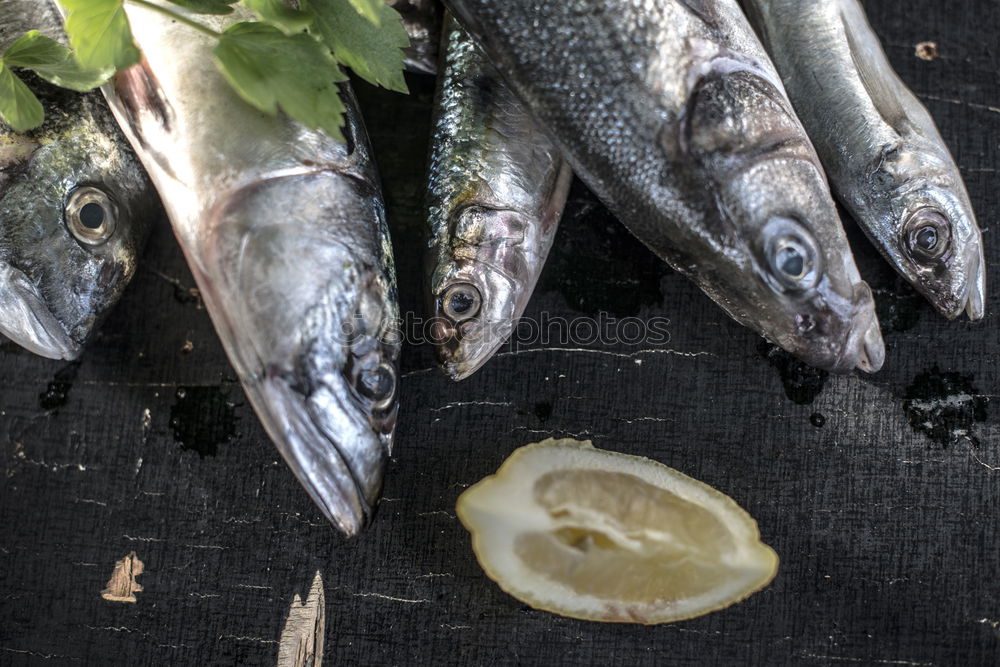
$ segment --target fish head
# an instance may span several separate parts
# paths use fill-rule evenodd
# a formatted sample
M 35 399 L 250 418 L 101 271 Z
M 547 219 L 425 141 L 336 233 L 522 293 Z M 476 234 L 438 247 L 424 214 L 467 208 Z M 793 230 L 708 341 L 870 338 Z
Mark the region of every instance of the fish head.
M 0 285 L 0 333 L 35 353 L 54 359 L 75 359 L 97 325 L 117 301 L 135 271 L 138 257 L 148 232 L 150 219 L 156 215 L 156 197 L 138 162 L 112 125 L 98 125 L 88 119 L 71 122 L 53 113 L 54 119 L 32 134 L 0 136 Z
M 860 277 L 849 254 L 845 257 L 835 249 L 846 246 L 846 239 L 827 239 L 824 245 L 820 231 L 804 220 L 777 214 L 763 226 L 754 249 L 755 261 L 769 315 L 761 324 L 765 336 L 813 366 L 833 372 L 845 373 L 857 368 L 867 372 L 879 371 L 884 361 L 884 346 L 870 288 Z
M 373 517 L 393 439 L 398 409 L 400 335 L 395 285 L 382 209 L 373 189 L 362 181 L 331 171 L 267 179 L 241 188 L 228 195 L 209 222 L 193 267 L 224 345 L 263 424 L 284 459 L 324 514 L 348 536 L 356 535 Z M 382 245 L 372 243 L 372 235 L 381 238 Z M 379 235 L 371 232 L 373 224 L 381 228 Z
M 923 164 L 921 169 L 907 168 L 907 173 L 920 175 L 895 179 L 903 185 L 894 191 L 887 202 L 885 220 L 875 234 L 886 236 L 879 245 L 900 273 L 946 317 L 952 320 L 965 312 L 971 320 L 983 318 L 985 303 L 985 262 L 981 235 L 963 184 L 959 178 L 949 178 L 953 169 L 935 169 L 933 164 Z
M 454 381 L 465 379 L 479 369 L 512 334 L 516 319 L 530 296 L 531 287 L 528 283 L 531 272 L 524 242 L 527 220 L 519 212 L 468 205 L 454 216 L 453 232 L 443 262 L 435 252 L 430 260 L 434 265 L 431 277 L 431 295 L 434 317 L 431 333 L 442 369 Z
M 755 68 L 723 58 L 713 63 L 697 82 L 688 107 L 686 147 L 715 186 L 711 214 L 703 236 L 715 244 L 712 260 L 704 262 L 713 267 L 709 282 L 713 296 L 733 317 L 812 366 L 832 372 L 848 372 L 857 367 L 869 373 L 882 367 L 885 351 L 870 289 L 860 276 L 817 155 L 773 73 L 766 68 Z M 693 276 L 703 270 L 691 261 Z
M 717 299 L 740 321 L 758 330 L 768 339 L 814 367 L 843 374 L 856 368 L 874 373 L 883 365 L 885 353 L 871 289 L 860 277 L 834 205 L 816 164 L 807 158 L 773 156 L 746 169 L 730 183 L 729 192 L 736 194 L 729 204 L 729 215 L 739 217 L 741 241 L 732 252 L 734 265 L 718 281 L 729 286 Z

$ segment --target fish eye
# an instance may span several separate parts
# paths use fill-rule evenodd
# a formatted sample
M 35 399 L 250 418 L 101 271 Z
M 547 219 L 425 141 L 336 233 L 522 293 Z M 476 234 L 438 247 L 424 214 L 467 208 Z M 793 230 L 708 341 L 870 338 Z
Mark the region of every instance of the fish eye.
M 107 194 L 96 188 L 87 186 L 76 189 L 70 195 L 64 211 L 65 223 L 72 236 L 85 245 L 96 246 L 104 244 L 114 235 L 117 225 L 116 206 Z
M 450 286 L 440 298 L 442 310 L 447 317 L 458 323 L 474 318 L 480 311 L 482 300 L 480 292 L 475 286 L 468 283 L 459 283 Z
M 806 266 L 806 258 L 800 249 L 791 244 L 786 242 L 786 245 L 780 248 L 777 253 L 776 264 L 781 272 L 792 279 L 798 280 L 804 275 Z
M 820 275 L 819 254 L 816 243 L 806 229 L 793 220 L 786 218 L 775 218 L 766 225 L 763 234 L 765 251 L 770 275 L 781 288 L 786 290 L 803 291 L 810 289 L 818 283 Z
M 391 406 L 395 398 L 397 381 L 395 369 L 387 363 L 380 363 L 375 366 L 361 369 L 355 379 L 355 388 L 360 395 L 373 403 L 373 407 L 378 410 L 386 410 Z
M 904 238 L 904 246 L 912 259 L 919 263 L 937 260 L 945 255 L 950 245 L 950 226 L 946 218 L 938 212 L 930 209 L 923 209 L 911 216 L 904 226 L 903 232 Z

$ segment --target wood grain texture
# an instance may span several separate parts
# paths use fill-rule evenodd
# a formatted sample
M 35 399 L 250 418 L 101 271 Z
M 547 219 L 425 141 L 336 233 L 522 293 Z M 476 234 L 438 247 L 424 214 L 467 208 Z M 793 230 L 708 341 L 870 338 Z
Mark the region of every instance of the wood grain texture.
M 862 272 L 876 289 L 889 347 L 885 370 L 874 376 L 823 377 L 792 368 L 624 234 L 592 196 L 577 185 L 549 267 L 527 314 L 572 318 L 599 313 L 669 318 L 671 339 L 665 346 L 595 346 L 573 351 L 551 344 L 506 349 L 471 379 L 454 385 L 434 369 L 427 347 L 406 348 L 398 438 L 378 519 L 368 533 L 346 542 L 322 519 L 263 433 L 232 374 L 168 227 L 159 225 L 135 283 L 78 365 L 52 362 L 0 345 L 0 665 L 275 665 L 289 608 L 296 595 L 305 601 L 318 571 L 326 589 L 326 664 L 744 665 L 995 665 L 1000 654 L 1000 423 L 992 402 L 1000 389 L 1000 290 L 993 289 L 983 323 L 946 322 L 913 295 L 852 226 L 850 234 Z M 758 520 L 764 538 L 783 558 L 772 586 L 735 607 L 700 619 L 653 628 L 579 622 L 531 610 L 501 592 L 479 569 L 453 508 L 461 489 L 492 472 L 515 447 L 552 435 L 592 437 L 596 446 L 652 457 L 730 494 Z M 983 228 L 991 277 L 1000 276 L 996 185 L 1000 161 L 1000 54 L 995 46 L 1000 6 L 995 0 L 952 2 L 885 0 L 865 4 L 895 66 L 934 114 L 963 171 Z M 414 96 L 404 97 L 359 86 L 386 187 L 405 310 L 422 310 L 420 202 L 432 84 L 413 78 Z M 117 560 L 134 551 L 144 565 L 134 605 L 100 598 Z M 937 58 L 921 60 L 914 48 L 926 40 L 937 43 Z

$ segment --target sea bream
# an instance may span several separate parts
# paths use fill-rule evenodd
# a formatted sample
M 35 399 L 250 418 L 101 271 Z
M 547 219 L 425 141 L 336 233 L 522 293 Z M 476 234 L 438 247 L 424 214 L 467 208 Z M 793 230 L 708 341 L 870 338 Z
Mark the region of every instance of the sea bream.
M 47 118 L 41 127 L 20 135 L 0 122 L 0 333 L 34 353 L 54 359 L 75 359 L 104 317 L 117 302 L 136 271 L 139 258 L 153 224 L 161 215 L 156 195 L 140 163 L 122 135 L 100 92 L 79 93 L 59 88 L 23 71 L 23 76 L 44 107 Z M 4 50 L 29 30 L 37 30 L 57 41 L 64 41 L 61 18 L 52 4 L 44 0 L 5 0 L 0 3 L 0 50 Z
M 788 99 L 776 71 L 735 0 L 504 0 L 446 0 L 445 4 L 479 43 L 503 76 L 553 138 L 574 170 L 640 240 L 688 277 L 737 320 L 811 364 L 830 371 L 877 370 L 884 361 L 884 348 L 870 290 L 858 272 L 817 156 Z
M 983 317 L 985 298 L 985 265 L 981 234 L 961 175 L 929 112 L 896 74 L 857 0 L 744 0 L 748 13 L 775 62 L 800 118 L 811 135 L 837 195 L 890 263 L 948 319 L 964 313 L 974 320 Z
M 213 40 L 145 6 L 126 6 L 135 40 L 143 55 L 142 63 L 119 74 L 106 91 L 112 107 L 155 182 L 222 343 L 255 410 L 283 457 L 325 515 L 349 536 L 357 533 L 373 516 L 392 443 L 397 411 L 399 336 L 394 266 L 379 181 L 368 140 L 351 89 L 344 84 L 341 95 L 346 105 L 345 144 L 282 116 L 260 113 L 238 97 L 211 60 Z M 217 31 L 250 15 L 239 9 L 225 17 L 197 16 L 197 20 Z
M 571 171 L 550 139 L 539 128 L 518 98 L 512 93 L 471 38 L 448 17 L 445 25 L 444 52 L 436 103 L 427 195 L 430 247 L 427 263 L 430 275 L 430 293 L 435 316 L 434 337 L 442 369 L 454 380 L 466 378 L 484 364 L 511 335 L 531 296 L 553 241 L 571 180 Z

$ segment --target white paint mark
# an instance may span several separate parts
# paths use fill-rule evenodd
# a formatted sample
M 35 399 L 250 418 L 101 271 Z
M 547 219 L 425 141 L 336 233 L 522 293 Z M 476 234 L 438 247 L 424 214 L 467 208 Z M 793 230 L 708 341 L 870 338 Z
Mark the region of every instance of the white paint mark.
M 974 451 L 969 451 L 974 460 L 980 465 L 986 468 L 991 471 L 995 472 L 1000 471 L 1000 466 L 995 466 L 987 463 L 982 460 Z
M 643 417 L 638 417 L 633 419 L 616 418 L 616 421 L 620 421 L 628 424 L 632 424 L 638 422 L 676 423 L 676 420 L 671 418 Z
M 295 593 L 280 639 L 278 653 L 277 667 L 318 667 L 322 666 L 325 632 L 325 593 L 321 574 L 318 570 L 315 575 L 305 602 Z
M 263 638 L 250 636 L 222 635 L 218 637 L 221 640 L 242 641 L 266 644 L 278 644 L 279 642 L 275 640 L 271 640 Z
M 450 573 L 426 573 L 428 574 L 420 575 L 416 576 L 415 579 L 433 578 L 448 577 L 454 577 L 454 575 Z
M 228 547 L 216 545 L 198 545 L 186 544 L 181 546 L 193 549 L 201 549 L 220 550 L 224 550 L 228 548 Z
M 431 408 L 429 412 L 439 412 L 452 409 L 457 407 L 476 406 L 485 406 L 508 407 L 512 405 L 510 402 L 478 401 L 462 401 L 458 402 L 453 402 L 437 408 Z
M 819 655 L 806 653 L 798 653 L 797 657 L 819 660 L 830 662 L 846 662 L 872 664 L 901 665 L 916 667 L 933 667 L 933 663 L 927 662 L 918 662 L 905 660 L 889 659 L 864 659 L 846 656 Z
M 641 355 L 651 354 L 665 354 L 691 358 L 703 356 L 715 357 L 716 355 L 707 351 L 691 352 L 686 352 L 668 348 L 643 349 L 632 353 L 624 353 L 605 350 L 585 348 L 542 347 L 544 348 L 532 348 L 500 353 L 495 357 L 518 356 L 524 354 L 531 354 L 549 352 L 598 354 L 615 358 L 632 359 Z
M 409 604 L 429 603 L 430 601 L 426 599 L 408 599 L 395 597 L 377 593 L 354 593 L 353 597 L 371 597 Z
M 107 503 L 99 501 L 94 499 L 84 498 L 76 498 L 75 501 L 79 503 L 89 504 L 93 504 L 98 505 L 103 507 L 107 507 Z

